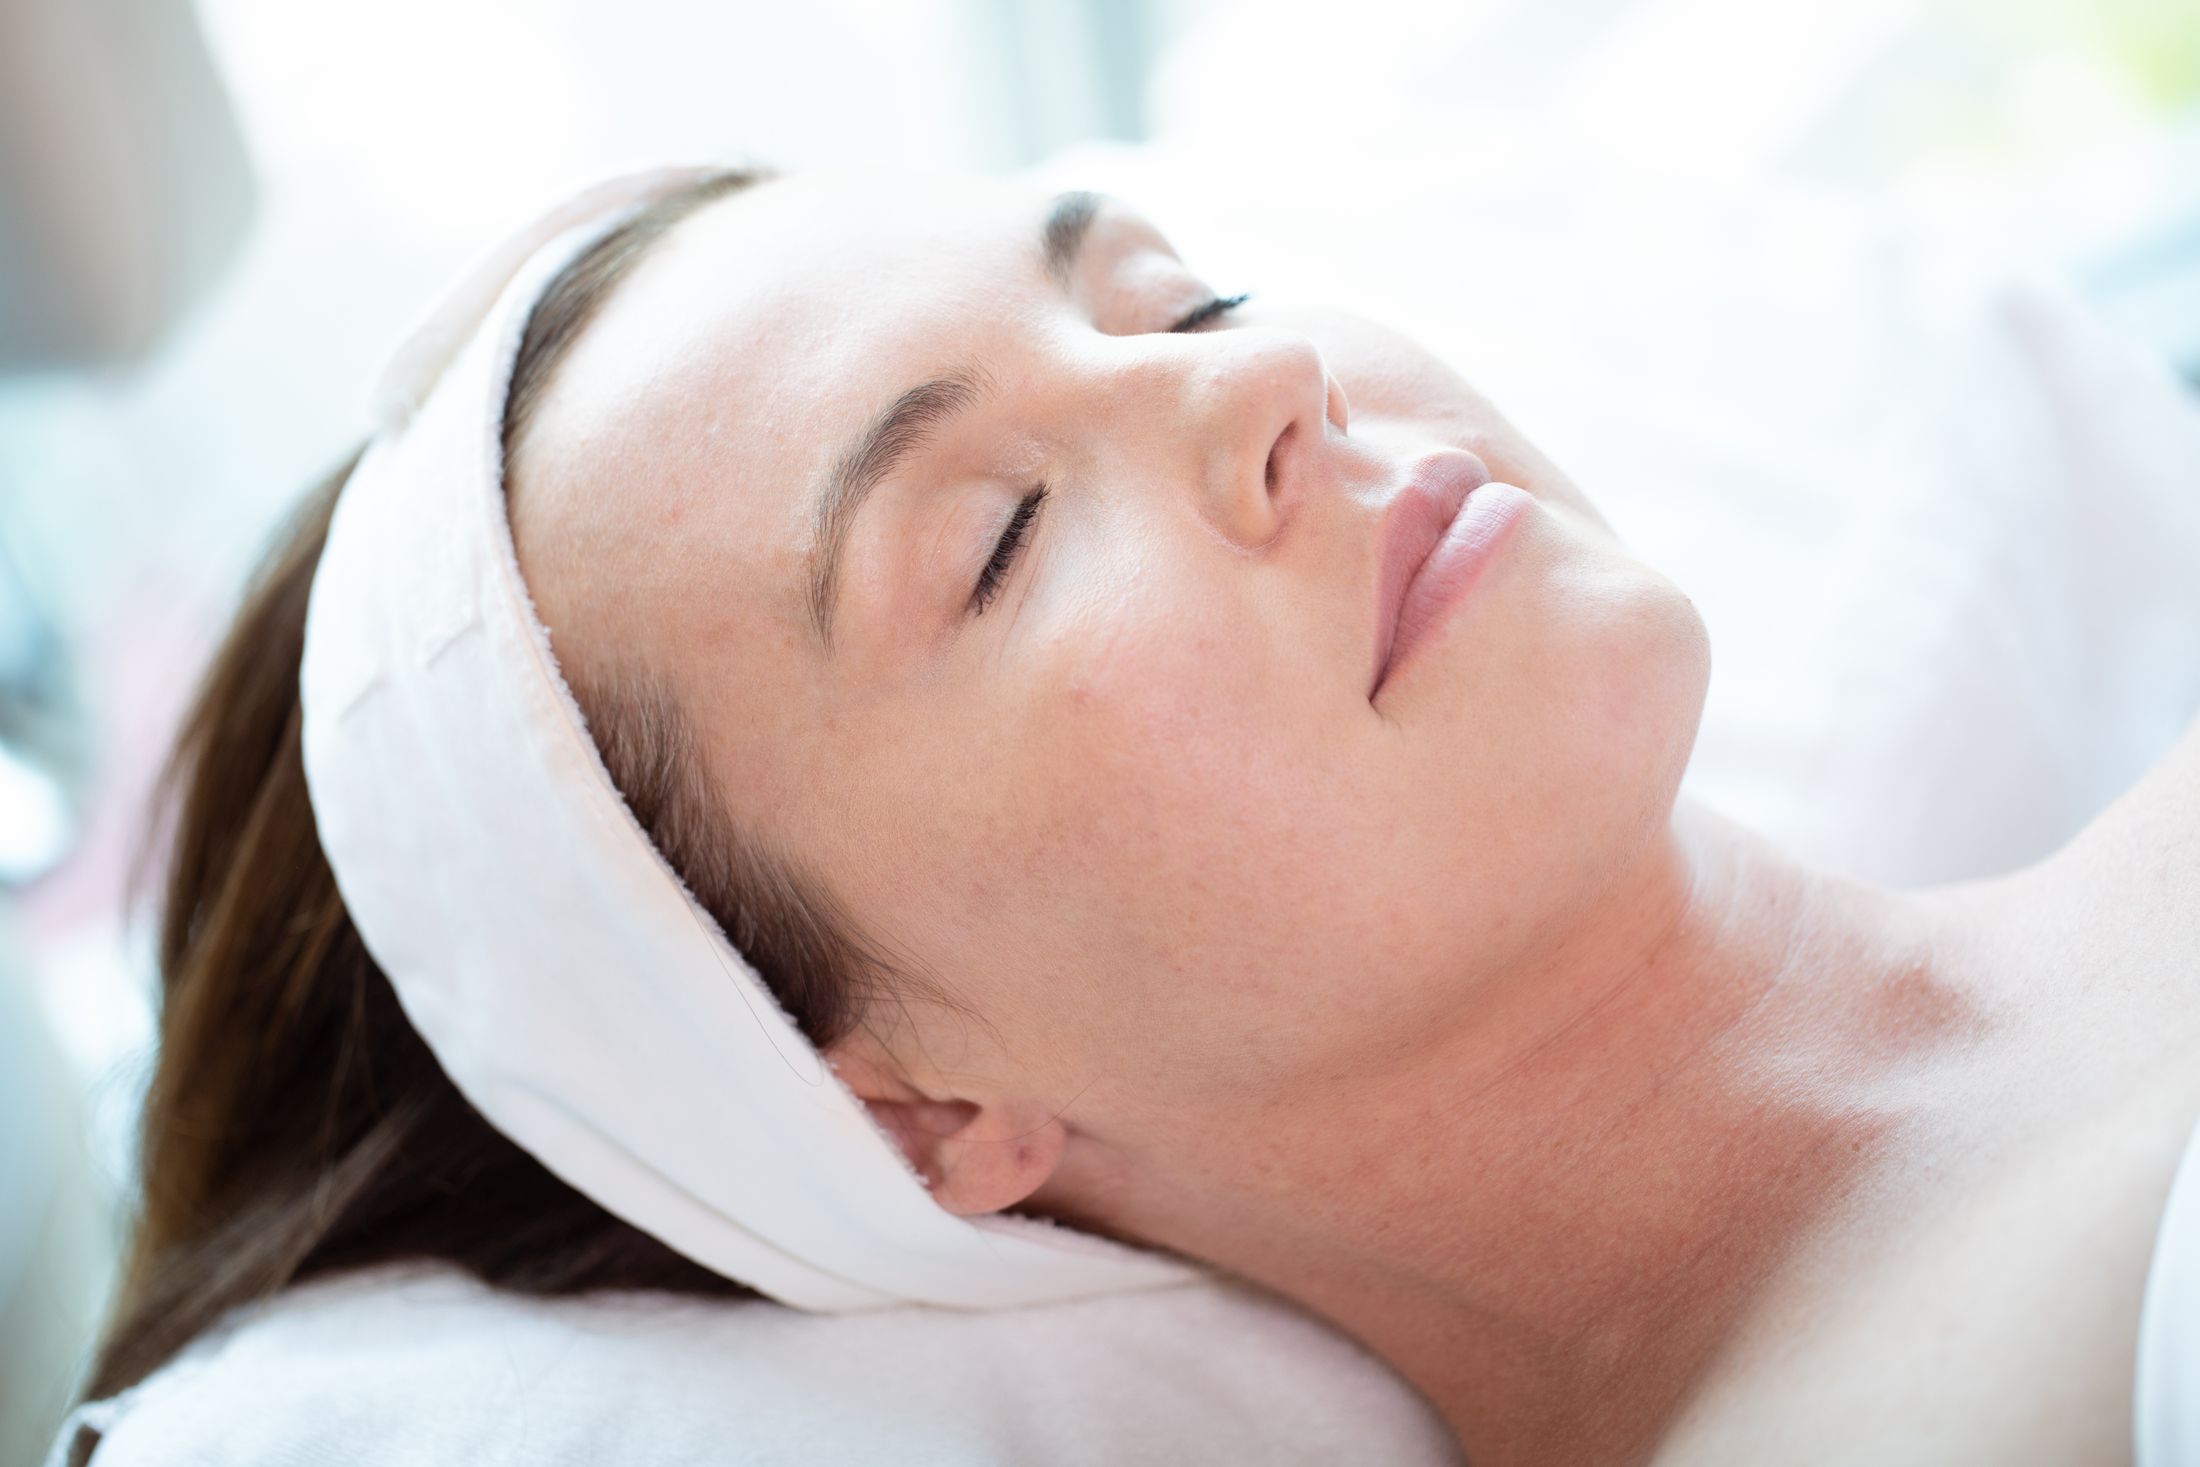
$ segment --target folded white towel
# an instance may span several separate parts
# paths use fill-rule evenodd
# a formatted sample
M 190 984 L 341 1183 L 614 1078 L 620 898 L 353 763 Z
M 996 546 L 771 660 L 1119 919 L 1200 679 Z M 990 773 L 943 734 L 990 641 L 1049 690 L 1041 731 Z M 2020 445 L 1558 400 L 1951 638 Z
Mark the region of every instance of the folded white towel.
M 377 1273 L 300 1289 L 85 1423 L 113 1422 L 96 1467 L 385 1464 L 552 1467 L 945 1464 L 1082 1467 L 1130 1463 L 1259 1463 L 1295 1467 L 1361 1461 L 1428 1467 L 1456 1460 L 1449 1436 L 1381 1364 L 1326 1327 L 1250 1292 L 1203 1284 L 1157 1294 L 1110 1296 L 1064 1305 L 981 1314 L 904 1308 L 844 1317 L 810 1315 L 765 1302 L 729 1305 L 634 1296 L 543 1302 L 502 1295 L 446 1272 Z

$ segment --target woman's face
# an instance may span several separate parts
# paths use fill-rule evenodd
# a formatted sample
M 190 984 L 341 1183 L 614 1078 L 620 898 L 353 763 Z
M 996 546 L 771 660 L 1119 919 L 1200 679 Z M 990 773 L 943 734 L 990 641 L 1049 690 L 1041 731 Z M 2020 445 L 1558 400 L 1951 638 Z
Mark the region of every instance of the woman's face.
M 1631 557 L 1583 494 L 1460 378 L 1404 337 L 1358 319 L 1257 300 L 1230 311 L 1204 309 L 1240 282 L 1178 258 L 1153 224 L 1111 201 L 1090 214 L 1005 185 L 819 175 L 774 182 L 688 219 L 613 297 L 558 376 L 528 451 L 527 574 L 566 656 L 641 658 L 676 694 L 735 822 L 824 878 L 857 921 L 981 1020 L 921 1005 L 906 1010 L 895 1052 L 930 1073 L 1076 1100 L 1086 1125 L 1258 1105 L 1440 1041 L 1564 939 L 1629 852 L 1664 827 L 1697 727 L 1710 662 L 1700 619 L 1679 589 Z M 1470 592 L 1373 694 L 1387 525 L 1416 466 L 1443 449 L 1467 449 L 1526 501 Z M 814 593 L 820 523 L 842 525 L 825 641 Z M 1464 292 L 1503 286 L 1465 277 L 1430 285 Z M 994 559 L 1017 519 L 1021 548 Z

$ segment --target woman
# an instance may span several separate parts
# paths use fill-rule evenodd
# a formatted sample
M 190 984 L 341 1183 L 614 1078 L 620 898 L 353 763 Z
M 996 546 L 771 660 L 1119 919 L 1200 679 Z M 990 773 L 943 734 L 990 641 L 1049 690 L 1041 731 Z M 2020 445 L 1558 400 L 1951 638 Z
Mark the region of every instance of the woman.
M 1371 324 L 1221 295 L 1120 204 L 905 180 L 688 178 L 499 297 L 517 325 L 508 369 L 473 334 L 408 433 L 471 442 L 450 383 L 489 382 L 515 569 L 605 768 L 651 843 L 925 1183 L 935 1214 L 1039 1213 L 1149 1250 L 1052 1265 L 1044 1239 L 990 1232 L 1019 1297 L 1154 1282 L 1168 1253 L 1239 1274 L 1311 1309 L 1371 1347 L 1435 1403 L 1473 1461 L 2121 1460 L 2129 1450 L 2140 1300 L 2170 1185 L 2200 1105 L 2193 1067 L 2196 738 L 2051 860 L 1991 882 L 1898 895 L 1815 873 L 1676 792 L 1702 709 L 1709 649 L 1688 598 L 1630 556 L 1583 494 L 1438 361 Z M 680 1156 L 692 1116 L 622 1101 L 654 1065 L 619 1026 L 678 1047 L 663 1017 L 599 970 L 553 975 L 578 906 L 625 935 L 626 877 L 572 880 L 561 826 L 522 841 L 543 789 L 504 780 L 495 736 L 391 743 L 386 768 L 467 771 L 358 795 L 345 733 L 391 679 L 469 698 L 467 621 L 390 592 L 409 641 L 315 658 L 305 614 L 412 562 L 370 556 L 442 501 L 389 499 L 375 528 L 359 481 L 324 495 L 239 621 L 184 736 L 179 849 L 162 947 L 169 1002 L 146 1140 L 146 1219 L 92 1395 L 127 1387 L 233 1305 L 319 1273 L 402 1257 L 442 1258 L 517 1289 L 724 1288 L 726 1275 L 819 1308 L 885 1295 L 994 1303 L 948 1233 L 909 1245 L 906 1272 L 849 1286 L 864 1239 L 815 1239 L 839 1214 L 723 1217 L 788 1181 L 752 1173 L 721 1202 Z M 440 933 L 509 886 L 566 895 L 517 907 L 482 962 L 544 982 L 418 976 Z M 430 481 L 445 462 L 396 450 L 362 470 L 378 488 Z M 332 495 L 363 528 L 321 564 Z M 593 1019 L 611 1054 L 554 1053 Z M 512 1064 L 550 1066 L 540 1084 L 495 1084 Z

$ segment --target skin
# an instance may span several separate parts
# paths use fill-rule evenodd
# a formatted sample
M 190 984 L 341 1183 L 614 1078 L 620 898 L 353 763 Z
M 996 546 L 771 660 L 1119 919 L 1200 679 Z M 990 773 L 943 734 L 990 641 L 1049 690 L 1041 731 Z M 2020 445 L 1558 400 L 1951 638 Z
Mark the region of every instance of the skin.
M 1123 205 L 1103 207 L 1067 280 L 1050 277 L 1035 242 L 1046 199 L 1017 189 L 930 179 L 824 175 L 779 181 L 690 218 L 613 297 L 558 376 L 512 484 L 522 570 L 566 660 L 638 653 L 675 690 L 733 819 L 828 877 L 850 912 L 956 1000 L 888 1006 L 830 1056 L 954 1212 L 1030 1206 L 1240 1272 L 1329 1318 L 1383 1356 L 1435 1403 L 1476 1463 L 1653 1460 L 2116 1461 L 2127 1450 L 2130 1342 L 2151 1230 L 2200 1090 L 2184 1073 L 2195 1034 L 2195 741 L 2055 860 L 1993 883 L 1898 895 L 1827 877 L 1677 794 L 1710 674 L 1705 628 L 1685 593 L 1631 555 L 1584 494 L 1451 370 L 1398 334 L 1343 315 L 1254 303 L 1192 333 L 1166 328 L 1236 282 L 1204 280 Z M 1373 697 L 1380 525 L 1417 456 L 1466 447 L 1529 505 L 1466 602 Z M 830 652 L 812 635 L 805 600 L 811 497 L 849 440 L 911 385 L 975 365 L 993 385 L 880 487 L 849 539 Z M 1050 493 L 997 597 L 974 613 L 971 590 L 1018 500 L 1041 480 Z M 2077 1276 L 2088 1286 L 2015 1293 L 2007 1279 Z M 1951 1418 L 1949 1380 L 1990 1381 Z

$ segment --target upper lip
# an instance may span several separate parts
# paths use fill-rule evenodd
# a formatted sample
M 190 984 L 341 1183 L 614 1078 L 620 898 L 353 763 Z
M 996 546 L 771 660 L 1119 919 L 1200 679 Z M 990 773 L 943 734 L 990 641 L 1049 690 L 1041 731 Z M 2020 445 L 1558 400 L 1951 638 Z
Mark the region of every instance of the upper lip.
M 1376 538 L 1376 611 L 1371 698 L 1386 674 L 1403 604 L 1410 585 L 1472 492 L 1491 478 L 1479 458 L 1464 450 L 1446 449 L 1416 459 L 1405 483 L 1383 511 Z

